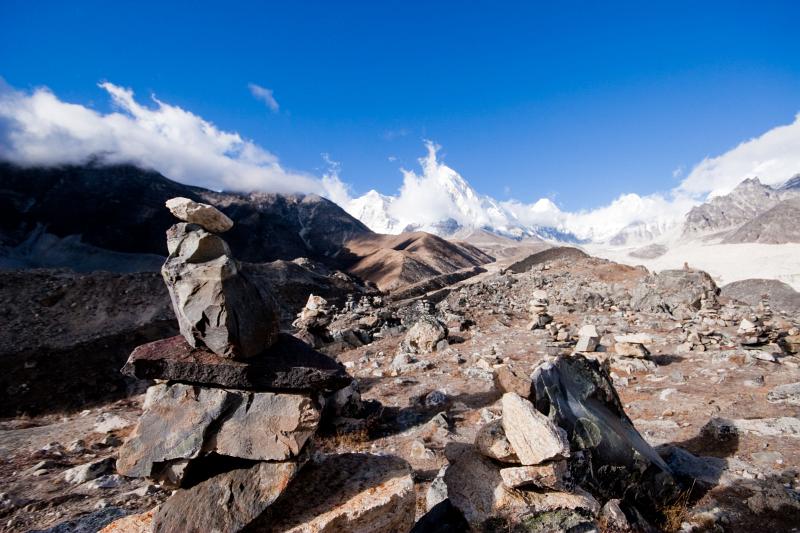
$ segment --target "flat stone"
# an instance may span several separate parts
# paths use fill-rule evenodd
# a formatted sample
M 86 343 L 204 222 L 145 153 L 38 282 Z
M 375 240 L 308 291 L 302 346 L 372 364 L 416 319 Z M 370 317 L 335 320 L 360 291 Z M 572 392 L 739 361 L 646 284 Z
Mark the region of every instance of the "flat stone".
M 153 474 L 154 464 L 179 459 L 188 459 L 198 457 L 204 445 L 206 432 L 210 425 L 224 413 L 234 398 L 228 391 L 180 384 L 169 385 L 160 384 L 148 388 L 143 407 L 143 412 L 135 429 L 120 449 L 117 464 L 117 471 L 124 476 L 133 477 L 147 477 Z
M 515 488 L 527 486 L 532 486 L 560 491 L 565 491 L 570 489 L 569 478 L 569 469 L 566 461 L 562 460 L 538 465 L 521 466 L 504 468 L 500 470 L 500 475 L 506 487 Z
M 280 334 L 275 344 L 258 356 L 241 361 L 221 357 L 205 348 L 193 348 L 180 336 L 157 341 L 140 346 L 133 351 L 122 370 L 124 374 L 141 379 L 162 379 L 213 386 L 262 391 L 269 390 L 337 390 L 348 385 L 352 380 L 342 365 L 331 358 L 312 349 L 308 345 L 288 334 Z
M 279 394 L 268 392 L 249 392 L 202 388 L 184 384 L 159 384 L 149 389 L 140 421 L 133 433 L 120 449 L 117 467 L 121 474 L 132 477 L 152 477 L 161 463 L 185 459 L 192 459 L 211 453 L 242 459 L 284 461 L 298 456 L 305 443 L 315 433 L 320 417 L 320 412 L 310 397 L 299 394 Z M 158 473 L 174 484 L 178 485 L 187 465 L 179 461 L 171 471 Z
M 217 475 L 190 488 L 177 491 L 161 505 L 153 520 L 153 532 L 157 533 L 218 531 L 223 532 L 238 532 L 251 523 L 271 505 L 286 488 L 298 472 L 300 465 L 295 462 L 284 462 L 278 463 L 260 462 L 249 468 L 237 469 Z
M 394 456 L 382 456 L 352 453 L 329 456 L 320 462 L 307 465 L 280 499 L 254 525 L 253 530 L 277 533 L 340 533 L 389 533 L 409 531 L 414 524 L 416 501 L 411 467 L 403 460 Z
M 167 229 L 167 246 L 169 254 L 179 256 L 188 263 L 201 263 L 215 259 L 224 255 L 232 255 L 229 246 L 221 237 L 207 231 L 195 224 L 179 223 Z
M 490 422 L 481 427 L 476 435 L 475 444 L 479 451 L 485 456 L 501 462 L 508 463 L 519 464 L 520 461 L 506 436 L 503 428 L 502 421 L 499 419 Z
M 64 480 L 71 484 L 80 484 L 100 477 L 114 471 L 114 458 L 105 458 L 71 468 L 63 472 Z
M 767 400 L 772 403 L 786 403 L 790 405 L 800 405 L 800 382 L 796 382 L 777 386 L 770 391 L 767 395 Z
M 267 393 L 241 393 L 242 400 L 233 412 L 226 416 L 206 447 L 221 455 L 253 460 L 282 461 L 298 456 L 305 443 L 315 432 L 320 420 L 320 413 L 312 399 L 307 396 L 296 394 L 277 394 Z
M 505 393 L 502 398 L 502 424 L 505 434 L 523 465 L 532 465 L 556 458 L 566 458 L 570 456 L 569 444 L 565 432 L 545 416 L 535 409 L 531 402 L 513 393 Z
M 643 344 L 626 342 L 617 342 L 614 349 L 616 354 L 620 356 L 631 357 L 642 359 L 648 358 L 650 354 Z
M 641 333 L 633 334 L 615 335 L 614 338 L 617 343 L 649 344 L 652 344 L 653 340 L 651 336 L 647 334 Z
M 196 202 L 190 199 L 182 197 L 176 197 L 166 201 L 166 206 L 174 216 L 185 222 L 199 225 L 211 232 L 216 233 L 222 233 L 231 229 L 234 224 L 232 220 L 223 213 L 213 206 L 204 203 Z

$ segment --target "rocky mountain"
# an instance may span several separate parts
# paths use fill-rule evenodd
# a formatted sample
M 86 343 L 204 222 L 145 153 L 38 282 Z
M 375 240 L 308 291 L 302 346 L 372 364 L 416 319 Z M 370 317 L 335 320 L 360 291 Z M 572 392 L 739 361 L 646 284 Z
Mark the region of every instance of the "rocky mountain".
M 361 278 L 375 283 L 381 290 L 389 291 L 433 277 L 480 266 L 495 259 L 476 247 L 465 243 L 455 243 L 425 232 L 413 232 L 396 235 L 388 235 L 372 234 L 351 239 L 346 245 L 349 253 L 361 258 L 347 270 Z
M 33 266 L 82 267 L 76 256 L 94 255 L 98 260 L 88 262 L 86 270 L 101 268 L 112 270 L 135 259 L 146 265 L 159 263 L 167 251 L 163 239 L 164 232 L 172 223 L 169 213 L 163 207 L 166 200 L 179 196 L 216 205 L 237 222 L 228 239 L 242 261 L 259 262 L 306 257 L 338 267 L 352 260 L 342 256 L 343 244 L 351 238 L 372 233 L 367 227 L 330 201 L 315 195 L 283 195 L 259 193 L 244 194 L 212 191 L 180 184 L 154 172 L 127 165 L 103 166 L 95 165 L 42 168 L 23 168 L 0 163 L 0 253 L 7 267 Z
M 755 243 L 778 244 L 793 242 L 800 242 L 800 196 L 779 202 L 773 207 L 746 222 L 723 239 L 722 243 Z
M 738 229 L 776 206 L 783 201 L 800 196 L 800 181 L 797 176 L 780 187 L 774 188 L 763 184 L 756 178 L 746 179 L 727 195 L 715 197 L 700 205 L 693 208 L 686 216 L 683 228 L 683 236 L 688 237 L 704 235 L 713 235 Z M 778 218 L 789 211 L 783 209 L 769 217 L 769 224 L 774 228 L 783 224 Z M 748 231 L 731 242 L 760 242 L 743 239 L 757 238 L 755 231 Z M 767 221 L 761 221 L 757 225 L 763 224 Z M 772 237 L 781 240 L 778 235 Z

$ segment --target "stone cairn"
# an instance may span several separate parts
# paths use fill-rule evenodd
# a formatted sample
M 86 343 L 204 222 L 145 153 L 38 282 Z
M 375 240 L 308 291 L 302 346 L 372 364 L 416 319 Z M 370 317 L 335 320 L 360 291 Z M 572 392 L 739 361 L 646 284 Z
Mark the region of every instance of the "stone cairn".
M 340 364 L 291 336 L 279 333 L 278 319 L 270 295 L 249 279 L 219 234 L 232 228 L 233 222 L 214 207 L 181 197 L 168 200 L 167 208 L 182 221 L 166 231 L 169 255 L 162 269 L 182 335 L 142 345 L 134 350 L 122 371 L 129 376 L 158 381 L 148 389 L 138 425 L 121 448 L 116 469 L 124 476 L 149 478 L 177 490 L 150 515 L 152 532 L 238 531 L 260 520 L 259 531 L 292 531 L 308 526 L 315 531 L 328 531 L 332 524 L 350 524 L 352 531 L 379 531 L 408 528 L 414 519 L 414 491 L 409 466 L 401 459 L 358 454 L 312 457 L 312 442 L 327 400 L 336 398 L 336 391 L 352 389 L 352 379 Z M 386 495 L 394 507 L 384 510 L 385 500 L 365 500 L 360 489 Z M 303 491 L 317 492 L 324 486 L 325 495 L 303 495 Z M 382 520 L 390 529 L 376 528 L 373 520 Z
M 531 330 L 542 329 L 553 320 L 552 316 L 547 313 L 548 303 L 547 293 L 543 290 L 535 290 L 529 304 L 529 311 L 531 319 L 527 328 Z
M 449 443 L 445 450 L 450 465 L 440 475 L 445 487 L 440 498 L 447 497 L 475 531 L 505 531 L 520 523 L 526 531 L 593 531 L 603 521 L 610 531 L 630 531 L 625 514 L 642 517 L 641 529 L 647 530 L 644 517 L 656 517 L 660 503 L 675 497 L 680 492 L 668 466 L 641 436 L 625 413 L 609 376 L 599 363 L 579 354 L 546 360 L 535 369 L 527 385 L 527 398 L 511 391 L 503 395 L 501 417 L 487 423 L 478 431 L 474 446 L 464 443 Z

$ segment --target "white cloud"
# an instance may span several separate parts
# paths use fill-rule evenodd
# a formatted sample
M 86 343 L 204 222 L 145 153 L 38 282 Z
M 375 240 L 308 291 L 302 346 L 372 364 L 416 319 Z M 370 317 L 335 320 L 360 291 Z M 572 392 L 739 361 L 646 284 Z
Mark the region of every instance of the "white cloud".
M 779 185 L 800 172 L 800 113 L 792 123 L 774 128 L 756 138 L 743 142 L 729 151 L 717 157 L 708 157 L 695 166 L 678 188 L 683 192 L 694 195 L 708 194 L 712 196 L 726 194 L 746 178 L 758 177 L 762 183 L 770 185 Z
M 274 154 L 235 133 L 222 130 L 210 122 L 182 108 L 165 103 L 153 96 L 151 107 L 136 101 L 132 90 L 105 82 L 100 85 L 111 97 L 115 110 L 109 113 L 101 113 L 83 106 L 62 101 L 47 88 L 38 88 L 29 93 L 17 91 L 5 84 L 0 84 L 0 158 L 24 165 L 81 164 L 96 158 L 109 163 L 131 163 L 158 171 L 175 181 L 221 190 L 283 192 L 311 192 L 326 195 L 328 186 L 337 185 L 332 179 L 324 181 L 310 174 L 285 169 Z
M 277 101 L 274 97 L 273 90 L 263 87 L 253 83 L 249 83 L 248 87 L 252 95 L 257 99 L 265 103 L 270 110 L 274 113 L 279 112 L 280 107 Z

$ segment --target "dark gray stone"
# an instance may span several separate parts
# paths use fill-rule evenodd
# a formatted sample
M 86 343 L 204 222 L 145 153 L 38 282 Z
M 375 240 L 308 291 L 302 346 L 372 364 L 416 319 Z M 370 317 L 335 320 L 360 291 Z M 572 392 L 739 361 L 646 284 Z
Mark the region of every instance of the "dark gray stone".
M 314 350 L 298 339 L 288 334 L 279 334 L 276 343 L 258 356 L 241 361 L 221 357 L 205 348 L 192 348 L 181 335 L 143 345 L 134 350 L 122 370 L 124 374 L 141 379 L 161 379 L 213 386 L 261 391 L 280 390 L 336 390 L 349 385 L 352 380 L 342 365 L 331 358 Z

